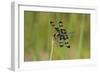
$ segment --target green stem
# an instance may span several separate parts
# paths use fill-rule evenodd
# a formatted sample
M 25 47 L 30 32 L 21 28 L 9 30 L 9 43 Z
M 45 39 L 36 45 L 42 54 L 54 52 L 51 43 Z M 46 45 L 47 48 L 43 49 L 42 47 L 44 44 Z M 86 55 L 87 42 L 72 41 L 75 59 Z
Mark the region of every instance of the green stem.
M 79 42 L 78 49 L 78 53 L 77 57 L 80 58 L 82 48 L 83 40 L 84 31 L 84 27 L 85 23 L 84 25 L 85 19 L 85 15 L 82 15 L 82 21 L 80 34 Z
M 50 60 L 52 60 L 53 54 L 54 47 L 53 49 L 54 42 L 52 37 L 51 49 L 50 56 Z

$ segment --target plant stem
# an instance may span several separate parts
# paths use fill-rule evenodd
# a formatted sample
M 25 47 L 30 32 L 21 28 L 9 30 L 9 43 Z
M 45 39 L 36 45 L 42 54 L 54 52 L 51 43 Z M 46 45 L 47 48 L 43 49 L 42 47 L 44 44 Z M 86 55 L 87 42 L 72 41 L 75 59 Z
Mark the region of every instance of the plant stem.
M 78 58 L 80 58 L 82 49 L 83 43 L 83 38 L 84 32 L 85 20 L 85 15 L 83 13 L 82 17 L 82 21 L 81 26 L 80 35 L 78 47 L 78 56 L 77 54 Z
M 52 60 L 53 52 L 53 48 L 54 42 L 52 37 L 51 49 L 50 56 L 50 60 Z

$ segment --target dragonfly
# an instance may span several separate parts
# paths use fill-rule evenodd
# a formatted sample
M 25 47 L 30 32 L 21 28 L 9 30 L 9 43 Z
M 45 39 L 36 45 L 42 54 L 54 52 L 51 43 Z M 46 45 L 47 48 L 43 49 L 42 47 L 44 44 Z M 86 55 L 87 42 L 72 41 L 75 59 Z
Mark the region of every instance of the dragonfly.
M 62 21 L 59 21 L 58 23 L 59 25 L 58 26 L 54 23 L 56 22 L 50 21 L 51 26 L 54 28 L 55 32 L 53 35 L 54 39 L 58 41 L 60 47 L 67 46 L 65 47 L 70 48 L 69 40 L 69 36 L 66 30 L 65 28 L 64 30 L 64 26 Z

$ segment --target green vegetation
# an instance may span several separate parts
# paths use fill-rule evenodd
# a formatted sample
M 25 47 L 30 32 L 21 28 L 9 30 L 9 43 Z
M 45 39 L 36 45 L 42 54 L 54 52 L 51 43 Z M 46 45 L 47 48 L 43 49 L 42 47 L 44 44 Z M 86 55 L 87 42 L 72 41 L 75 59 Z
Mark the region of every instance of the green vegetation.
M 24 61 L 38 61 L 55 60 L 61 60 L 78 59 L 85 59 L 90 58 L 90 14 L 73 13 L 69 13 L 51 12 L 45 12 L 29 11 L 24 11 Z M 69 41 L 71 48 L 63 47 L 59 47 L 58 43 L 53 39 L 54 30 L 50 24 L 50 21 L 54 21 L 58 26 L 58 22 L 61 20 L 62 21 L 65 29 L 69 32 L 74 32 L 70 35 L 69 36 Z

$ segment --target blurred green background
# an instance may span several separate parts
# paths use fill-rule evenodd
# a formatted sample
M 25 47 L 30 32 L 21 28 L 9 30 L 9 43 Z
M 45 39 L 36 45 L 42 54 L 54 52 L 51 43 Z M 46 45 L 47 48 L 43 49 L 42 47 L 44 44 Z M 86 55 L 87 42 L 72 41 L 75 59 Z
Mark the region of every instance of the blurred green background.
M 62 60 L 79 59 L 85 59 L 90 58 L 90 14 L 74 13 L 68 13 L 52 12 L 46 12 L 28 11 L 24 11 L 24 60 L 25 62 L 30 61 L 38 61 L 55 60 Z M 53 38 L 54 30 L 50 24 L 50 21 L 52 21 L 56 22 L 56 25 L 58 25 L 58 22 L 61 21 L 62 21 L 65 29 L 69 32 L 74 32 L 70 35 L 69 36 L 69 41 L 71 48 L 63 47 L 62 48 L 57 45 L 57 43 L 53 40 L 51 39 Z M 52 46 L 52 41 L 55 43 Z M 52 48 L 53 46 L 53 50 L 52 52 Z M 51 56 L 51 60 L 50 58 Z

